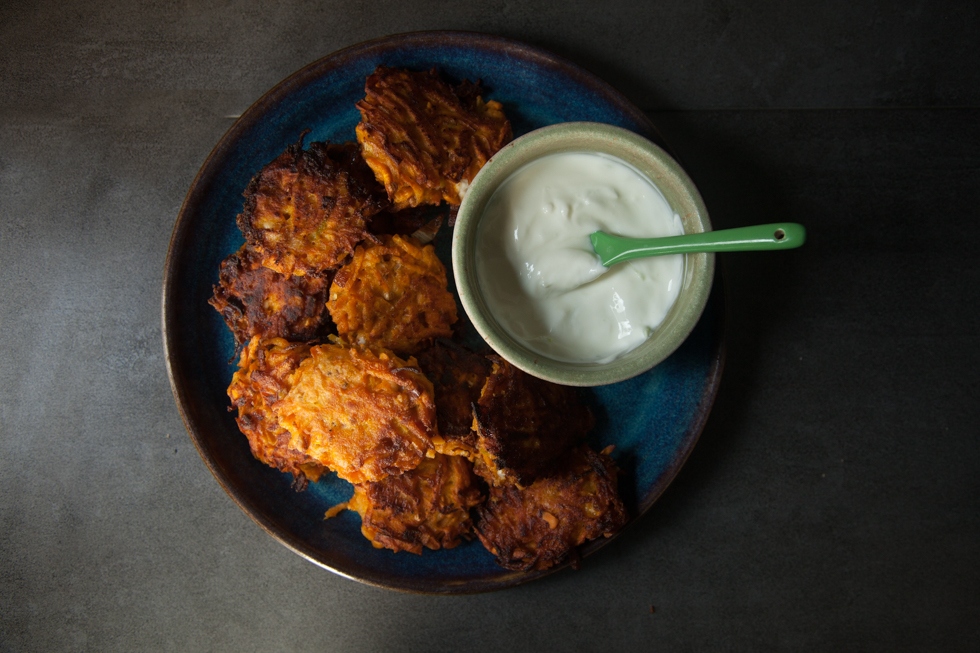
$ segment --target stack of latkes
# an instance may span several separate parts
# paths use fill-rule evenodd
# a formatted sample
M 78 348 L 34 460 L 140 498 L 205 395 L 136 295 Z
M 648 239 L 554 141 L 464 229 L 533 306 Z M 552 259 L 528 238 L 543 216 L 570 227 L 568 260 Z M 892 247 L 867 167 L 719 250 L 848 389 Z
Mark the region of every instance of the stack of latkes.
M 452 548 L 475 533 L 502 566 L 516 570 L 545 569 L 565 559 L 582 542 L 616 532 L 627 518 L 617 491 L 617 468 L 606 450 L 598 454 L 583 443 L 594 418 L 575 390 L 529 377 L 495 355 L 475 354 L 458 343 L 456 302 L 447 287 L 446 271 L 430 243 L 443 219 L 440 211 L 458 205 L 467 187 L 486 160 L 511 139 L 511 127 L 498 102 L 482 100 L 479 84 L 448 85 L 435 71 L 415 72 L 380 67 L 367 79 L 356 143 L 303 145 L 303 136 L 257 174 L 245 191 L 245 206 L 237 221 L 247 243 L 222 263 L 211 304 L 222 314 L 242 355 L 228 392 L 255 458 L 292 476 L 299 491 L 329 470 L 355 485 L 352 499 L 327 511 L 328 518 L 346 508 L 360 513 L 363 534 L 378 548 L 419 553 L 424 549 Z

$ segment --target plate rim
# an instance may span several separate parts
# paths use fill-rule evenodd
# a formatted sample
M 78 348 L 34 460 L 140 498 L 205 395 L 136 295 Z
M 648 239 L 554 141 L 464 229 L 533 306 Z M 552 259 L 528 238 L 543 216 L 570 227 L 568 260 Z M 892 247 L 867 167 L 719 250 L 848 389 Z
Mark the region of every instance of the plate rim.
M 359 575 L 323 562 L 297 537 L 281 531 L 263 515 L 252 510 L 221 470 L 203 442 L 191 411 L 187 388 L 176 381 L 181 370 L 175 354 L 176 338 L 170 327 L 170 300 L 177 292 L 174 281 L 177 265 L 176 245 L 186 236 L 194 206 L 207 195 L 207 191 L 220 169 L 216 163 L 250 127 L 260 122 L 268 110 L 290 94 L 293 88 L 311 83 L 330 70 L 344 67 L 347 60 L 377 49 L 400 49 L 426 43 L 444 46 L 452 44 L 475 49 L 482 45 L 504 46 L 510 51 L 518 51 L 536 63 L 548 65 L 572 74 L 585 85 L 599 92 L 636 122 L 648 130 L 647 136 L 671 152 L 660 133 L 646 114 L 609 83 L 581 66 L 547 50 L 515 39 L 473 31 L 429 30 L 394 34 L 357 43 L 328 54 L 304 66 L 273 86 L 248 107 L 225 132 L 208 154 L 191 183 L 178 212 L 168 245 L 161 292 L 161 319 L 164 361 L 170 386 L 184 426 L 206 466 L 222 488 L 241 510 L 278 542 L 315 565 L 345 578 L 376 587 L 415 594 L 446 595 L 474 594 L 514 587 L 552 574 L 569 566 L 570 560 L 545 570 L 526 572 L 505 572 L 490 579 L 468 579 L 456 584 L 428 584 L 410 579 L 402 583 L 381 581 L 369 574 Z M 648 511 L 674 480 L 694 449 L 706 424 L 717 395 L 726 356 L 727 306 L 721 275 L 721 266 L 717 266 L 712 295 L 717 306 L 711 337 L 711 361 L 696 419 L 686 439 L 657 483 L 650 488 L 625 527 L 611 537 L 597 539 L 578 548 L 582 558 L 590 555 L 627 531 Z

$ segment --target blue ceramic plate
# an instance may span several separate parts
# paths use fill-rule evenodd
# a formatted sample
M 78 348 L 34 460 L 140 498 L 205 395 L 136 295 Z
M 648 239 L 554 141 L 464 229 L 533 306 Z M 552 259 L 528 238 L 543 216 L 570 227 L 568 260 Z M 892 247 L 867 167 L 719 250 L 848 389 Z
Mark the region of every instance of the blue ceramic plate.
M 549 53 L 512 40 L 470 33 L 430 32 L 394 36 L 354 46 L 317 61 L 283 81 L 252 106 L 217 144 L 192 184 L 174 228 L 166 264 L 163 294 L 163 322 L 165 353 L 174 394 L 189 433 L 213 474 L 239 506 L 273 537 L 317 565 L 361 582 L 405 591 L 443 594 L 489 591 L 525 582 L 556 571 L 517 573 L 500 568 L 476 539 L 451 550 L 426 551 L 420 556 L 374 549 L 361 534 L 359 516 L 349 510 L 326 522 L 322 517 L 328 508 L 351 497 L 353 487 L 331 475 L 298 494 L 291 489 L 291 477 L 255 461 L 229 410 L 226 390 L 234 370 L 232 337 L 218 314 L 207 303 L 217 279 L 219 262 L 245 242 L 234 221 L 243 204 L 242 193 L 252 176 L 309 128 L 308 140 L 352 141 L 359 114 L 354 104 L 362 97 L 365 78 L 380 64 L 421 70 L 436 67 L 451 79 L 482 79 L 486 98 L 501 101 L 517 136 L 544 125 L 569 121 L 597 121 L 622 126 L 657 141 L 661 140 L 646 116 L 610 86 L 584 70 Z M 616 444 L 613 456 L 624 470 L 620 487 L 633 519 L 647 510 L 672 480 L 694 446 L 706 420 L 718 386 L 723 360 L 722 298 L 717 290 L 694 333 L 674 355 L 650 372 L 626 382 L 588 391 L 599 422 L 592 436 L 594 447 Z M 439 237 L 437 250 L 451 272 L 448 232 Z M 582 556 L 596 551 L 607 539 L 583 546 Z

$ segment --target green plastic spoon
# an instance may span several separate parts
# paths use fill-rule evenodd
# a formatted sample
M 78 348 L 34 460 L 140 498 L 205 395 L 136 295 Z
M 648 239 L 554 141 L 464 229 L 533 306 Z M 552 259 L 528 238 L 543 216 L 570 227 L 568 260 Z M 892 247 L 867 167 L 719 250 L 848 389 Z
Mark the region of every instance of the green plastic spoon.
M 804 226 L 797 223 L 775 223 L 769 224 L 660 238 L 627 238 L 610 235 L 599 230 L 589 235 L 594 251 L 600 257 L 602 265 L 607 268 L 615 264 L 636 258 L 680 253 L 779 250 L 797 248 L 805 243 L 806 233 Z

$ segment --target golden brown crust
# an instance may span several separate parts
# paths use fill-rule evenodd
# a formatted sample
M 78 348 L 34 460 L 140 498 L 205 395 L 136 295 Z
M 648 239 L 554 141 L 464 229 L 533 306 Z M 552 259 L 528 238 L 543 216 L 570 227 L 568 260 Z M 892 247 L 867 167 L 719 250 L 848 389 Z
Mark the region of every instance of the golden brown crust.
M 436 454 L 434 458 L 425 458 L 417 468 L 397 476 L 390 476 L 381 481 L 355 485 L 355 495 L 345 506 L 360 513 L 362 520 L 362 532 L 372 543 L 374 547 L 421 554 L 423 547 L 431 549 L 452 548 L 458 545 L 463 537 L 469 538 L 472 532 L 472 521 L 469 510 L 483 501 L 484 497 L 472 472 L 472 464 L 464 458 Z
M 263 255 L 262 264 L 284 274 L 308 274 L 338 267 L 366 235 L 368 219 L 387 205 L 387 198 L 360 155 L 358 146 L 354 143 L 330 144 L 314 142 L 304 151 L 301 139 L 255 175 L 245 192 L 245 206 L 237 221 L 249 244 Z
M 457 318 L 455 299 L 447 289 L 446 271 L 431 245 L 423 247 L 413 238 L 383 235 L 377 243 L 369 242 L 357 247 L 351 261 L 338 272 L 331 287 L 328 308 L 341 338 L 351 344 L 389 349 L 400 354 L 413 354 L 422 343 L 438 337 L 450 337 Z
M 415 468 L 432 448 L 432 437 L 436 432 L 436 419 L 432 385 L 415 367 L 415 359 L 405 361 L 386 351 L 375 352 L 331 344 L 313 347 L 308 358 L 301 364 L 292 389 L 273 407 L 282 426 L 290 432 L 290 447 L 304 453 L 352 483 L 375 481 Z
M 396 209 L 445 202 L 458 205 L 466 186 L 491 156 L 512 138 L 512 130 L 499 102 L 484 102 L 473 84 L 463 84 L 456 92 L 433 71 L 415 72 L 379 66 L 367 79 L 365 87 L 366 97 L 357 104 L 363 118 L 355 130 L 365 159 L 385 188 Z
M 280 338 L 261 340 L 255 336 L 242 353 L 238 370 L 233 376 L 228 392 L 232 405 L 238 409 L 237 421 L 241 431 L 248 439 L 252 453 L 259 461 L 285 472 L 293 474 L 297 489 L 303 489 L 307 480 L 316 482 L 326 468 L 302 452 L 290 447 L 290 435 L 281 425 L 273 409 L 274 405 L 287 394 L 295 382 L 297 369 L 310 352 L 310 345 L 290 343 Z
M 484 546 L 497 557 L 498 564 L 509 569 L 521 571 L 546 569 L 562 561 L 575 547 L 600 536 L 611 536 L 627 522 L 627 513 L 618 495 L 616 465 L 609 456 L 592 451 L 586 444 L 570 452 L 558 467 L 558 472 L 539 479 L 524 489 L 513 486 L 491 487 L 488 500 L 478 511 L 477 533 Z
M 221 315 L 234 336 L 237 347 L 255 336 L 262 338 L 283 338 L 293 341 L 306 341 L 316 338 L 328 330 L 330 319 L 326 307 L 328 292 L 333 275 L 331 271 L 302 275 L 284 275 L 262 265 L 258 253 L 246 245 L 222 261 L 219 271 L 219 284 L 213 287 L 214 294 L 209 302 Z
M 581 401 L 577 389 L 554 384 L 528 375 L 496 355 L 490 355 L 493 369 L 475 406 L 475 422 L 479 451 L 487 470 L 487 480 L 493 484 L 510 484 L 527 485 L 550 470 L 559 458 L 584 438 L 594 421 L 591 411 Z
M 477 453 L 477 435 L 473 428 L 473 405 L 479 398 L 492 365 L 485 356 L 478 355 L 449 341 L 440 340 L 417 354 L 419 367 L 433 384 L 437 413 L 439 435 L 433 439 L 436 451 L 450 455 L 461 455 L 473 460 Z

